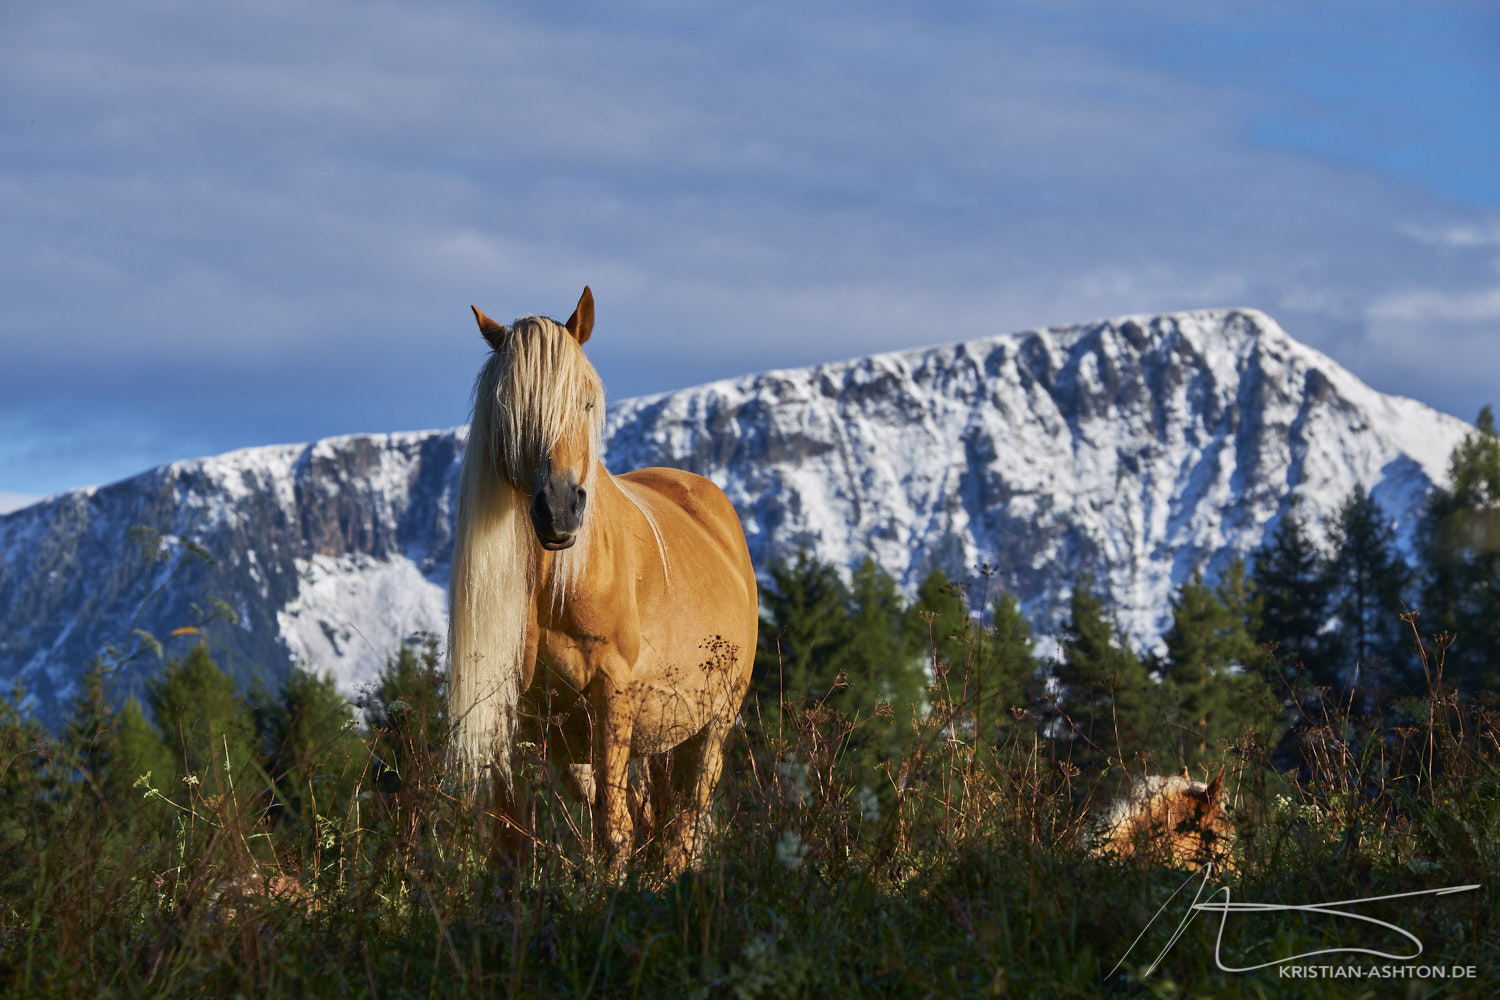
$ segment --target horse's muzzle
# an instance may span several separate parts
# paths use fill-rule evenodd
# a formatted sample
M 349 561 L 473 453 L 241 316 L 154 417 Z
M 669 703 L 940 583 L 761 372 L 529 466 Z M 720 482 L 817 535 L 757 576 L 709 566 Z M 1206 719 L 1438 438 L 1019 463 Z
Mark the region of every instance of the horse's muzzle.
M 550 479 L 534 494 L 530 512 L 533 526 L 542 547 L 549 551 L 563 550 L 573 545 L 581 526 L 587 495 L 584 489 L 568 479 Z

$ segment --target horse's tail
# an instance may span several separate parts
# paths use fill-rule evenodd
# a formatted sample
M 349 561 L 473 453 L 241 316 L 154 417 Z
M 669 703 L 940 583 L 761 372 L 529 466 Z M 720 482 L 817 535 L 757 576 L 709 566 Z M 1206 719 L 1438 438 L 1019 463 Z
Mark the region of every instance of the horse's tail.
M 482 767 L 495 763 L 507 788 L 514 789 L 510 762 L 518 709 L 526 628 L 530 539 L 519 494 L 495 474 L 486 447 L 487 437 L 476 418 L 463 459 L 449 594 L 449 716 L 460 766 L 468 778 L 477 778 Z

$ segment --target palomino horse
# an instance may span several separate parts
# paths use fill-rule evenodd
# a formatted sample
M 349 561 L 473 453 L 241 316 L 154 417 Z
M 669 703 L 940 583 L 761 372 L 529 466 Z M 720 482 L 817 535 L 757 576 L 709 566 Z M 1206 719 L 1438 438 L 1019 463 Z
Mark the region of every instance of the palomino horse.
M 600 460 L 604 408 L 601 381 L 582 351 L 593 326 L 593 297 L 587 286 L 567 323 L 531 315 L 504 327 L 474 308 L 482 335 L 493 350 L 476 380 L 474 410 L 463 461 L 450 590 L 450 709 L 460 762 L 469 775 L 491 765 L 513 798 L 512 757 L 523 715 L 547 717 L 542 738 L 568 755 L 579 795 L 593 807 L 594 832 L 618 875 L 633 846 L 634 810 L 648 823 L 671 817 L 665 840 L 667 865 L 674 871 L 700 863 L 726 740 L 748 687 L 757 638 L 757 585 L 739 518 L 723 492 L 707 479 L 675 469 L 652 468 L 611 476 Z M 641 758 L 655 814 L 630 799 L 631 756 Z
M 1236 830 L 1222 807 L 1224 787 L 1222 770 L 1208 784 L 1190 779 L 1185 769 L 1180 776 L 1147 775 L 1135 782 L 1127 795 L 1115 804 L 1104 820 L 1099 835 L 1092 844 L 1093 853 L 1125 857 L 1140 857 L 1160 861 L 1174 867 L 1199 867 L 1212 861 L 1220 870 L 1235 870 L 1230 850 Z

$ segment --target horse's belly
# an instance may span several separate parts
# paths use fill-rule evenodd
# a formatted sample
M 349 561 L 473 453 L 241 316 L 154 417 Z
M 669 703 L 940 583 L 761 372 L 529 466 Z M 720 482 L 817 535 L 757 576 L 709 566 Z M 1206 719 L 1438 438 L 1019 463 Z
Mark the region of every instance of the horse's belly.
M 638 756 L 652 756 L 670 751 L 700 731 L 706 723 L 706 719 L 700 722 L 685 715 L 668 720 L 638 719 L 633 733 L 631 747 L 632 754 Z
M 701 730 L 712 715 L 712 700 L 706 684 L 682 683 L 674 685 L 659 682 L 645 682 L 632 734 L 632 749 L 635 754 L 653 755 L 672 749 Z
M 686 668 L 668 668 L 637 678 L 641 694 L 632 736 L 632 749 L 635 754 L 653 755 L 670 750 L 702 730 L 714 718 L 732 718 L 738 707 L 735 695 L 743 696 L 742 686 L 736 684 L 732 671 L 708 669 L 694 666 Z

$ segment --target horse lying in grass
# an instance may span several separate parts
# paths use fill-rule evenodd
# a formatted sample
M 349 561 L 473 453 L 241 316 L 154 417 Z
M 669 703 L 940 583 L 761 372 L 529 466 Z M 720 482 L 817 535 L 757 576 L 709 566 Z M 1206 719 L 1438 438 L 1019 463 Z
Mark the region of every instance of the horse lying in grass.
M 1128 793 L 1111 807 L 1090 847 L 1096 855 L 1112 854 L 1120 858 L 1140 857 L 1176 867 L 1197 868 L 1210 862 L 1220 869 L 1234 870 L 1230 850 L 1236 829 L 1221 806 L 1224 790 L 1222 769 L 1208 784 L 1190 779 L 1185 771 L 1179 776 L 1150 775 L 1137 780 Z
M 655 468 L 611 476 L 600 459 L 604 409 L 602 382 L 582 350 L 593 329 L 594 299 L 587 287 L 567 323 L 531 315 L 504 327 L 474 308 L 481 333 L 493 351 L 476 379 L 473 416 L 463 460 L 450 589 L 450 707 L 460 764 L 471 777 L 490 767 L 512 804 L 516 800 L 512 761 L 525 715 L 553 753 L 567 757 L 576 791 L 593 809 L 593 837 L 618 875 L 634 845 L 634 812 L 650 824 L 667 823 L 663 841 L 670 871 L 700 863 L 710 824 L 711 798 L 722 768 L 723 747 L 748 687 L 756 645 L 758 610 L 756 580 L 738 516 L 722 491 L 708 480 L 679 470 Z M 640 758 L 649 797 L 631 796 L 631 757 Z

